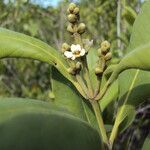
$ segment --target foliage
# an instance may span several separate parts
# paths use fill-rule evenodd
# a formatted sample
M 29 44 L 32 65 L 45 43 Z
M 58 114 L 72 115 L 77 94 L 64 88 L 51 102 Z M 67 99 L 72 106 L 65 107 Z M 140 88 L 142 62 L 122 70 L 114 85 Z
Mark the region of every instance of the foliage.
M 0 140 L 0 148 L 4 150 L 12 149 L 19 149 L 23 150 L 30 149 L 28 150 L 39 149 L 50 149 L 57 150 L 61 148 L 62 150 L 71 149 L 75 150 L 76 148 L 80 148 L 89 150 L 92 149 L 97 150 L 100 146 L 100 138 L 97 131 L 91 127 L 85 122 L 73 116 L 68 114 L 69 113 L 62 109 L 57 107 L 50 103 L 48 104 L 44 102 L 40 101 L 31 100 L 31 99 L 2 98 L 0 101 L 0 106 L 1 110 L 0 115 L 1 116 L 0 123 L 0 133 L 1 131 Z
M 27 104 L 22 100 L 1 100 L 0 104 L 2 116 L 6 112 L 1 120 L 7 129 L 3 131 L 6 136 L 7 130 L 16 131 L 8 135 L 12 137 L 18 135 L 18 130 L 17 125 L 24 120 L 30 125 L 26 128 L 20 128 L 26 136 L 29 132 L 28 129 L 35 123 L 31 121 L 35 117 L 35 122 L 39 121 L 41 114 L 45 118 L 44 122 L 52 125 L 49 127 L 37 127 L 41 130 L 46 129 L 42 132 L 55 142 L 50 143 L 52 147 L 57 145 L 56 140 L 52 138 L 52 134 L 46 134 L 50 131 L 57 135 L 56 130 L 52 127 L 62 123 L 61 130 L 62 135 L 67 132 L 69 135 L 73 130 L 73 140 L 70 142 L 67 141 L 68 136 L 60 136 L 60 140 L 65 142 L 59 142 L 58 146 L 69 144 L 68 149 L 78 140 L 79 132 L 83 141 L 80 148 L 85 149 L 98 149 L 98 147 L 112 149 L 117 136 L 130 126 L 135 116 L 137 107 L 149 98 L 150 68 L 149 57 L 150 55 L 149 50 L 150 46 L 149 39 L 150 32 L 149 13 L 150 2 L 145 2 L 139 15 L 137 16 L 136 12 L 132 7 L 137 8 L 137 3 L 131 2 L 132 8 L 124 1 L 118 1 L 118 3 L 114 3 L 106 1 L 90 1 L 83 0 L 81 3 L 81 16 L 88 25 L 87 29 L 90 33 L 89 38 L 94 40 L 94 48 L 90 49 L 81 57 L 81 56 L 74 61 L 64 57 L 64 46 L 68 46 L 65 51 L 73 53 L 72 45 L 76 46 L 80 45 L 87 50 L 86 46 L 91 42 L 84 39 L 88 35 L 81 36 L 85 30 L 85 24 L 79 22 L 79 12 L 74 12 L 75 8 L 79 8 L 74 4 L 69 5 L 69 12 L 68 17 L 69 23 L 68 27 L 72 27 L 70 31 L 74 41 L 66 34 L 64 34 L 65 20 L 62 15 L 65 9 L 64 3 L 60 3 L 59 8 L 54 8 L 50 7 L 46 9 L 41 8 L 27 2 L 18 2 L 5 5 L 2 1 L 0 7 L 10 7 L 14 13 L 5 13 L 1 15 L 2 21 L 1 27 L 8 27 L 11 31 L 0 27 L 0 58 L 28 58 L 48 63 L 47 64 L 36 62 L 35 67 L 40 65 L 46 70 L 44 77 L 50 77 L 48 83 L 50 87 L 46 92 L 39 87 L 31 90 L 21 84 L 22 80 L 26 84 L 30 78 L 23 78 L 20 83 L 21 75 L 19 81 L 21 88 L 21 95 L 34 95 L 34 93 L 39 92 L 36 96 L 42 95 L 43 91 L 50 94 L 48 99 L 47 95 L 41 96 L 52 102 L 49 103 L 40 102 L 43 107 L 41 109 L 37 101 L 27 100 Z M 21 70 L 22 74 L 28 69 L 27 64 L 32 68 L 34 65 L 30 66 L 30 62 L 19 64 L 17 60 L 9 60 L 14 63 L 12 66 Z M 108 38 L 112 44 L 111 51 L 109 51 L 110 45 L 107 41 L 102 42 L 100 48 L 96 51 L 96 44 L 98 39 L 101 41 Z M 9 119 L 5 109 L 11 110 L 14 106 L 14 114 Z M 4 79 L 6 75 L 2 74 L 1 80 L 8 89 L 11 88 Z M 73 45 L 64 44 L 60 47 L 63 41 L 69 41 Z M 37 80 L 40 84 L 41 80 L 39 78 L 44 74 L 40 72 Z M 114 110 L 110 105 L 115 105 L 117 100 L 118 105 Z M 129 43 L 129 35 L 133 24 L 132 34 Z M 9 61 L 3 61 L 6 67 L 9 66 Z M 115 22 L 115 13 L 117 13 L 117 28 Z M 25 35 L 26 34 L 37 37 L 41 40 Z M 36 75 L 39 70 L 38 68 L 33 70 Z M 11 26 L 8 18 L 15 23 Z M 121 35 L 121 26 L 125 30 Z M 26 138 L 21 142 L 26 145 Z M 12 31 L 16 29 L 23 34 Z M 22 9 L 29 10 L 24 14 Z M 29 74 L 35 75 L 31 71 L 29 68 Z M 4 72 L 5 68 L 2 68 L 0 72 Z M 38 13 L 32 16 L 33 11 Z M 97 133 L 97 132 L 100 133 L 101 141 Z M 57 14 L 60 10 L 60 15 L 58 18 Z M 9 126 L 9 123 L 14 124 L 14 126 Z M 94 140 L 90 140 L 91 144 L 87 141 L 94 138 Z M 33 139 L 37 132 L 35 131 L 33 137 Z M 96 28 L 100 24 L 99 30 Z M 82 42 L 86 40 L 86 45 Z M 111 59 L 111 54 L 113 54 L 113 59 Z M 62 56 L 60 50 L 63 50 Z M 29 119 L 28 115 L 33 117 Z M 56 111 L 61 108 L 60 112 Z M 125 47 L 128 50 L 124 51 Z M 16 88 L 17 84 L 13 86 Z M 35 116 L 37 112 L 39 115 Z M 4 90 L 2 93 L 6 93 Z

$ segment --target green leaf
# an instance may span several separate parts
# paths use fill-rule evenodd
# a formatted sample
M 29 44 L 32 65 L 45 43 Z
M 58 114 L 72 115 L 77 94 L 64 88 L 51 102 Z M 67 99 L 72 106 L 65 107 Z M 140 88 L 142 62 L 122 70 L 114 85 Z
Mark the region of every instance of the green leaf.
M 0 58 L 16 57 L 17 58 L 27 58 L 34 59 L 48 63 L 54 66 L 67 78 L 73 83 L 76 88 L 78 88 L 78 85 L 73 76 L 70 75 L 67 71 L 68 65 L 59 52 L 54 49 L 45 43 L 39 40 L 26 35 L 15 32 L 2 28 L 0 28 Z
M 51 104 L 40 101 L 35 100 L 11 98 L 12 99 L 6 98 L 1 98 L 0 101 L 0 149 L 5 150 L 15 149 L 22 150 L 27 150 L 25 149 L 32 150 L 34 149 L 39 150 L 45 150 L 49 149 L 56 150 L 60 149 L 63 150 L 72 150 L 81 149 L 94 150 L 101 149 L 101 142 L 98 132 L 90 126 L 85 122 L 61 110 L 62 109 Z
M 136 19 L 132 30 L 132 34 L 130 40 L 130 44 L 128 48 L 128 51 L 134 50 L 133 49 L 141 46 L 146 45 L 149 43 L 150 43 L 150 28 L 149 30 L 150 24 L 149 25 L 150 21 L 150 19 L 149 21 L 150 15 L 150 11 L 149 9 L 150 5 L 150 1 L 146 1 L 143 5 L 141 10 Z
M 126 118 L 127 120 L 127 116 L 130 120 L 130 124 L 129 122 L 128 125 L 124 122 L 123 123 L 120 131 L 122 131 L 128 127 L 132 122 L 134 118 L 134 117 L 134 115 L 130 115 L 136 112 L 135 111 L 135 110 L 139 105 L 140 104 L 149 98 L 150 80 L 150 73 L 145 71 L 135 70 L 134 69 L 132 70 L 123 72 L 119 77 L 119 87 L 120 92 L 119 99 L 119 106 L 126 105 L 129 107 L 131 107 L 134 109 L 130 111 L 128 111 L 128 114 L 126 114 L 123 112 L 128 108 L 124 108 L 124 111 L 122 109 L 122 117 Z
M 120 62 L 117 66 L 113 73 L 112 74 L 109 80 L 110 84 L 111 83 L 117 78 L 119 74 L 125 70 L 134 68 L 135 69 L 148 70 L 149 72 L 150 68 L 150 63 L 149 56 L 150 58 L 150 53 L 149 48 L 150 50 L 150 44 L 147 45 L 143 46 L 142 46 L 132 50 L 132 52 L 128 53 Z
M 71 112 L 76 116 L 86 121 L 94 127 L 97 128 L 97 124 L 96 119 L 91 107 L 90 103 L 86 100 L 80 95 L 79 94 L 71 83 L 65 78 L 54 68 L 52 70 L 52 81 L 51 79 L 52 85 L 52 89 L 55 96 L 55 97 L 53 101 L 56 105 L 63 107 L 69 111 L 70 112 Z
M 105 71 L 104 74 L 108 79 L 110 76 L 116 68 L 117 66 L 117 64 L 113 64 L 109 66 L 108 67 Z
M 149 26 L 150 21 L 146 21 L 150 16 L 150 9 L 149 11 L 150 2 L 148 2 L 144 4 L 144 5 L 140 15 L 138 16 L 134 26 L 133 28 L 133 32 L 131 38 L 130 44 L 128 50 L 130 57 L 130 58 L 122 61 L 122 65 L 124 63 L 128 66 L 135 64 L 134 66 L 140 66 L 140 68 L 146 68 L 147 70 L 150 69 L 150 62 L 149 58 L 150 54 L 149 48 L 150 50 L 150 44 L 146 44 L 150 42 L 150 37 L 149 32 L 150 34 L 150 29 L 146 28 Z M 120 94 L 119 103 L 120 106 L 124 105 L 128 105 L 133 107 L 133 108 L 135 112 L 136 107 L 144 101 L 149 97 L 150 81 L 150 73 L 145 71 L 141 71 L 133 69 L 134 70 L 128 70 L 123 72 L 119 77 Z M 122 114 L 126 119 L 130 117 L 130 119 L 128 119 L 130 123 L 133 121 L 134 115 L 133 115 L 132 119 L 131 114 L 135 113 L 131 109 L 132 112 L 125 115 L 124 112 L 126 108 L 125 107 L 123 112 L 122 110 Z M 124 121 L 122 125 L 122 131 L 128 127 L 129 123 L 128 122 L 128 126 Z M 137 50 L 131 50 L 135 48 Z M 140 42 L 139 39 L 139 35 L 140 37 Z M 126 63 L 125 62 L 126 60 L 128 62 Z M 142 26 L 146 26 L 145 28 Z M 124 128 L 123 125 L 123 124 L 124 124 Z
M 101 109 L 102 113 L 104 111 L 107 106 L 108 108 L 109 103 L 111 105 L 113 101 L 117 100 L 119 92 L 118 89 L 118 80 L 116 80 L 116 81 L 112 83 L 108 89 L 108 91 L 106 93 L 99 102 Z M 101 90 L 102 90 L 106 83 L 108 78 L 109 78 L 113 71 L 117 66 L 117 64 L 113 65 L 107 66 L 109 67 L 105 70 L 101 83 Z
M 97 81 L 97 76 L 95 74 L 95 68 L 97 67 L 97 63 L 96 63 L 98 59 L 97 50 L 95 49 L 90 49 L 87 56 L 87 61 L 89 70 L 90 76 L 92 80 L 91 81 L 94 88 L 95 88 L 97 84 L 96 85 Z
M 100 103 L 101 111 L 103 112 L 106 107 L 113 101 L 117 100 L 118 96 L 118 80 L 116 80 L 109 88 L 107 92 L 104 96 L 99 102 Z
M 150 147 L 150 135 L 148 135 L 144 142 L 142 149 L 143 150 L 148 150 Z
M 136 68 L 146 70 L 150 70 L 150 60 L 149 62 L 150 53 L 149 48 L 150 50 L 150 22 L 149 20 L 150 16 L 150 12 L 149 8 L 150 6 L 150 2 L 148 1 L 146 2 L 145 2 L 140 13 L 136 19 L 135 23 L 134 24 L 131 37 L 130 42 L 128 49 L 128 53 L 120 62 L 117 68 L 114 72 L 110 80 L 111 80 L 112 83 L 122 71 L 132 68 Z
M 150 72 L 145 71 L 141 71 L 137 69 L 131 69 L 125 71 L 120 74 L 119 79 L 119 89 L 120 93 L 119 98 L 119 107 L 115 122 L 110 139 L 112 143 L 113 141 L 119 128 L 120 133 L 121 132 L 127 128 L 132 122 L 134 118 L 135 114 L 136 107 L 143 102 L 149 97 L 150 81 Z M 149 61 L 150 54 L 150 50 L 149 52 L 150 46 L 150 19 L 149 21 L 150 13 L 150 2 L 145 2 L 145 3 L 140 14 L 139 15 L 136 20 L 133 28 L 133 32 L 131 36 L 130 44 L 128 50 L 129 53 L 124 57 L 118 66 L 119 66 L 118 73 L 128 68 L 137 68 L 149 70 L 150 68 L 150 59 Z

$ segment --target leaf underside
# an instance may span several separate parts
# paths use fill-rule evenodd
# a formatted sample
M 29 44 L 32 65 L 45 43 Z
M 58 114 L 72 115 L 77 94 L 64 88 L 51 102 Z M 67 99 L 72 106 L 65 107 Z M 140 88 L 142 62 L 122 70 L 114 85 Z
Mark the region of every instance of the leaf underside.
M 98 132 L 90 126 L 85 122 L 69 114 L 64 110 L 54 105 L 40 101 L 27 99 L 7 98 L 1 98 L 0 101 L 0 149 L 5 150 L 17 149 L 20 150 L 27 150 L 25 149 L 32 150 L 34 149 L 39 150 L 45 150 L 49 149 L 58 150 L 58 149 L 67 150 L 86 149 L 89 150 L 93 149 L 94 150 L 101 149 L 101 142 Z

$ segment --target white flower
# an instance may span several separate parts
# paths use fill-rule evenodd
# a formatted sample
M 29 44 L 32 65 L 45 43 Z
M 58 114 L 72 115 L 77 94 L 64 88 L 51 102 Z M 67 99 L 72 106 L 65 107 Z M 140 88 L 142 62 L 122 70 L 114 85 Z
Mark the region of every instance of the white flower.
M 93 40 L 85 39 L 83 39 L 83 44 L 86 46 L 91 47 L 93 44 Z
M 71 46 L 71 51 L 65 51 L 64 54 L 67 58 L 74 60 L 79 57 L 84 56 L 86 51 L 84 50 L 86 49 L 80 48 L 82 47 L 78 44 L 74 45 L 73 43 Z
M 86 50 L 87 53 L 88 51 L 92 46 L 93 44 L 93 40 L 85 39 L 81 40 L 83 41 L 84 46 Z

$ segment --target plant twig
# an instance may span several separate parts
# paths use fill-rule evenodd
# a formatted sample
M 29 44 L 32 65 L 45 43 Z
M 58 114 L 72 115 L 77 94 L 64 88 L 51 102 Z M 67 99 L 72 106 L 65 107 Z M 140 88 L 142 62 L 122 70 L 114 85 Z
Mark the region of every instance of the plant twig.
M 100 132 L 100 134 L 104 143 L 109 147 L 109 143 L 105 128 L 101 113 L 100 107 L 97 101 L 93 100 L 94 101 L 91 101 L 92 106 L 96 117 Z
M 80 94 L 86 99 L 88 99 L 88 98 L 85 92 L 82 88 L 80 84 L 77 82 L 76 85 L 76 87 Z
M 121 35 L 121 22 L 120 24 L 121 20 L 121 2 L 122 1 L 118 0 L 117 5 L 117 37 L 119 37 L 117 40 L 117 46 L 119 50 L 118 53 L 119 57 L 122 57 L 121 44 L 121 40 L 119 39 Z
M 79 74 L 76 74 L 76 77 L 77 81 L 86 95 L 88 96 L 88 89 L 85 84 L 83 80 Z
M 90 77 L 88 68 L 87 61 L 86 57 L 84 57 L 82 61 L 83 63 L 83 76 L 86 82 L 89 94 L 90 98 L 93 98 L 94 96 L 93 88 L 92 85 Z

